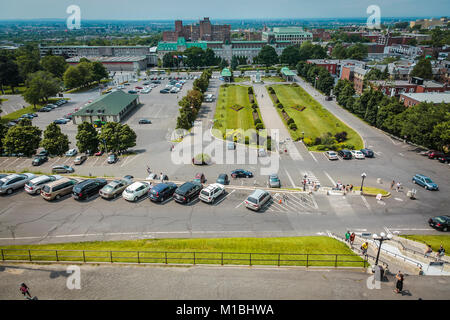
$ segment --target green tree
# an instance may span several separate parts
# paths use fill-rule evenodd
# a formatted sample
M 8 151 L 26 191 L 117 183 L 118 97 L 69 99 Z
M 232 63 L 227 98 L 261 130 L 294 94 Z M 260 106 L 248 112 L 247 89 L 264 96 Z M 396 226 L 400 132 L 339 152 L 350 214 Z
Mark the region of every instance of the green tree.
M 65 60 L 62 56 L 56 56 L 50 55 L 43 57 L 40 61 L 41 66 L 44 70 L 49 72 L 55 76 L 56 77 L 62 79 L 63 75 L 65 71 L 68 67 L 68 65 Z
M 367 57 L 368 51 L 368 49 L 366 45 L 359 43 L 352 45 L 351 46 L 347 48 L 347 56 L 349 59 L 362 60 Z
M 259 53 L 255 58 L 258 64 L 262 64 L 268 67 L 278 63 L 279 61 L 278 55 L 273 47 L 269 45 L 264 45 L 266 46 L 263 46 Z
M 4 150 L 8 153 L 22 153 L 26 156 L 32 156 L 39 147 L 40 140 L 42 131 L 38 127 L 27 125 L 23 127 L 20 123 L 15 126 L 10 128 L 5 135 L 2 141 Z
M 121 125 L 119 135 L 120 139 L 119 150 L 121 152 L 123 152 L 135 146 L 136 146 L 136 140 L 137 136 L 135 132 L 127 124 L 123 125 Z
M 73 66 L 69 66 L 65 72 L 63 76 L 64 84 L 66 88 L 75 88 L 79 87 L 83 85 L 83 79 L 79 69 L 77 67 Z
M 123 125 L 119 123 L 115 122 L 108 122 L 102 127 L 102 131 L 98 136 L 100 143 L 100 147 L 103 151 L 105 147 L 105 144 L 108 152 L 116 152 L 120 153 L 136 145 L 136 135 L 134 131 L 127 125 Z
M 44 149 L 48 151 L 50 155 L 55 155 L 60 156 L 69 150 L 69 144 L 70 144 L 67 134 L 62 133 L 61 129 L 58 125 L 54 123 L 50 123 L 46 128 L 44 132 L 44 136 L 41 145 Z
M 198 47 L 192 47 L 187 49 L 183 52 L 183 54 L 188 57 L 184 60 L 185 65 L 191 68 L 197 68 L 204 65 L 205 57 L 204 58 L 204 53 L 205 53 L 203 49 Z
M 239 65 L 239 61 L 237 56 L 233 55 L 231 61 L 231 68 L 232 70 L 236 70 L 237 66 Z
M 0 153 L 3 153 L 4 151 L 3 144 L 3 140 L 8 130 L 8 127 L 4 124 L 0 122 Z
M 76 137 L 77 143 L 76 143 L 79 151 L 84 153 L 88 151 L 95 152 L 99 149 L 99 142 L 98 135 L 96 130 L 92 124 L 88 122 L 84 122 L 79 124 L 77 129 L 77 133 Z
M 92 80 L 97 81 L 99 81 L 103 79 L 108 78 L 109 75 L 107 70 L 103 64 L 101 62 L 95 61 L 96 62 L 92 62 Z
M 85 61 L 81 61 L 80 59 L 80 63 L 79 63 L 76 68 L 79 70 L 81 76 L 82 82 L 82 86 L 85 86 L 92 82 L 94 80 L 93 77 L 94 76 L 93 71 L 93 66 L 91 62 Z
M 339 43 L 337 44 L 336 44 L 332 50 L 332 57 L 336 59 L 344 59 L 348 58 L 347 49 Z
M 22 80 L 19 74 L 19 69 L 12 55 L 5 50 L 0 51 L 0 83 L 2 94 L 4 94 L 4 90 L 3 86 L 6 85 L 11 86 L 12 92 L 14 95 L 14 88 L 17 87 Z
M 26 79 L 29 74 L 36 72 L 39 70 L 41 70 L 41 66 L 39 62 L 39 53 L 30 52 L 26 52 L 16 57 L 16 61 L 19 68 L 19 72 L 22 79 Z
M 44 71 L 37 71 L 37 72 L 30 74 L 26 82 L 27 87 L 23 94 L 25 101 L 31 104 L 35 105 L 41 101 L 48 101 L 48 98 L 56 95 L 61 89 L 62 84 L 60 80 L 54 77 L 50 72 Z
M 280 56 L 280 62 L 283 64 L 287 64 L 291 66 L 296 66 L 300 59 L 300 55 L 299 48 L 296 46 L 290 46 L 286 48 L 285 48 Z
M 430 60 L 426 58 L 421 58 L 423 59 L 420 59 L 411 72 L 411 76 L 418 77 L 425 79 L 432 79 L 433 75 L 432 74 L 432 68 Z

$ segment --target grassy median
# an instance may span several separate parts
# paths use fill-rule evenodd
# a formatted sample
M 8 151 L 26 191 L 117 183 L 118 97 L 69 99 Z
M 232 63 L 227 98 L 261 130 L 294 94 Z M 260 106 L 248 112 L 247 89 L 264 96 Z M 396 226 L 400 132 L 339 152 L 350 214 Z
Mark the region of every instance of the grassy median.
M 2 246 L 6 260 L 21 259 L 29 259 L 28 249 L 39 250 L 30 252 L 33 260 L 56 261 L 56 250 L 74 250 L 72 251 L 58 251 L 58 261 L 73 261 L 104 262 L 115 262 L 170 263 L 193 264 L 195 251 L 195 264 L 223 264 L 228 264 L 249 265 L 251 252 L 251 265 L 268 265 L 305 266 L 308 262 L 308 266 L 336 266 L 359 267 L 363 266 L 363 260 L 352 252 L 345 244 L 331 238 L 322 236 L 307 237 L 253 238 L 230 238 L 174 239 L 160 239 L 93 242 L 63 243 L 59 244 Z M 111 258 L 109 251 L 114 251 Z M 21 249 L 18 251 L 13 251 L 9 249 Z
M 356 131 L 351 128 L 338 119 L 321 105 L 306 92 L 302 87 L 282 84 L 270 85 L 274 89 L 279 100 L 287 114 L 294 120 L 298 128 L 296 131 L 288 129 L 293 140 L 297 140 L 303 137 L 302 132 L 304 132 L 305 138 L 310 138 L 314 141 L 318 137 L 328 132 L 335 134 L 343 131 L 347 131 L 347 139 L 344 143 L 353 145 L 355 149 L 360 149 L 364 147 L 363 141 Z M 302 112 L 292 107 L 306 107 Z M 276 108 L 283 122 L 285 122 L 279 108 Z M 312 151 L 316 151 L 313 146 L 308 148 Z
M 450 235 L 401 235 L 401 237 L 414 241 L 420 242 L 422 243 L 431 245 L 432 249 L 436 252 L 440 247 L 440 245 L 443 245 L 444 249 L 446 249 L 446 255 L 449 255 L 448 251 L 450 248 Z

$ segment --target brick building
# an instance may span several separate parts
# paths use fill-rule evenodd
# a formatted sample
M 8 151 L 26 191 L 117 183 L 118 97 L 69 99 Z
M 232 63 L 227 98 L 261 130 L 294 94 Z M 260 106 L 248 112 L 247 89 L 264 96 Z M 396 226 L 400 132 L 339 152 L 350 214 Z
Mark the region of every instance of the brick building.
M 163 42 L 175 42 L 181 37 L 185 38 L 188 41 L 230 41 L 231 37 L 231 25 L 212 25 L 208 17 L 206 17 L 197 24 L 188 25 L 184 26 L 182 20 L 175 20 L 175 31 L 163 31 Z
M 446 103 L 450 103 L 450 93 L 440 93 L 432 92 L 430 93 L 405 93 L 400 95 L 400 101 L 404 103 L 405 107 L 409 107 L 413 106 L 422 102 L 434 103 L 435 104 Z
M 330 73 L 334 75 L 336 75 L 337 69 L 337 62 L 332 60 L 322 59 L 311 59 L 307 60 L 307 63 L 316 65 L 324 68 Z

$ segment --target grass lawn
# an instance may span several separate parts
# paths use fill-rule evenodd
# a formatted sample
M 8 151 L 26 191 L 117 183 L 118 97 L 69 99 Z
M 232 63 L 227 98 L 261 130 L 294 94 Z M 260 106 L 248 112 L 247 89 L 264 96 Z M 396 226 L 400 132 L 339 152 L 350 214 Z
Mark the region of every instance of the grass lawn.
M 363 193 L 365 194 L 372 195 L 376 195 L 380 193 L 384 196 L 386 196 L 390 194 L 389 192 L 383 189 L 372 187 L 368 187 L 364 186 L 363 189 Z M 361 188 L 361 186 L 354 186 L 353 189 L 359 191 Z
M 234 82 L 239 83 L 239 82 L 250 81 L 250 77 L 235 77 L 234 80 Z
M 444 235 L 446 234 L 442 235 L 401 235 L 401 237 L 414 241 L 420 242 L 422 243 L 431 245 L 432 249 L 436 252 L 439 248 L 442 243 L 443 246 L 445 250 L 446 248 L 446 255 L 450 255 L 449 254 L 448 250 L 450 249 L 450 235 Z
M 165 263 L 166 256 L 163 252 L 168 251 L 167 258 L 168 263 L 193 263 L 193 252 L 196 252 L 196 263 L 221 264 L 223 251 L 224 264 L 249 264 L 250 253 L 252 253 L 252 264 L 269 265 L 278 265 L 278 253 L 284 253 L 290 255 L 281 255 L 279 260 L 305 260 L 305 261 L 280 261 L 280 265 L 306 265 L 306 259 L 306 254 L 327 254 L 323 256 L 309 255 L 308 260 L 308 266 L 335 266 L 336 255 L 349 255 L 347 256 L 337 256 L 337 266 L 363 266 L 362 259 L 354 254 L 345 244 L 331 238 L 322 236 L 314 236 L 312 237 L 258 238 L 221 238 L 183 239 L 157 239 L 99 242 L 85 242 L 39 245 L 26 245 L 4 246 L 3 249 L 73 250 L 98 250 L 91 252 L 85 252 L 86 261 L 109 262 L 111 258 L 109 252 L 98 252 L 103 250 L 122 251 L 135 251 L 133 252 L 113 252 L 113 262 L 137 262 L 137 251 L 139 251 L 140 262 L 155 263 Z M 75 251 L 58 253 L 58 260 L 75 261 L 83 261 L 83 252 Z M 32 253 L 32 259 L 47 260 L 55 260 L 57 254 L 53 251 L 38 251 Z M 24 255 L 28 260 L 28 251 L 23 250 L 19 251 L 5 251 L 9 255 Z M 5 257 L 11 260 L 19 256 Z M 275 261 L 260 261 L 264 259 Z M 237 252 L 243 254 L 231 254 Z
M 223 138 L 227 129 L 235 130 L 238 129 L 248 130 L 246 129 L 256 129 L 253 121 L 252 110 L 249 99 L 248 92 L 249 86 L 235 85 L 229 85 L 228 87 L 221 86 L 219 93 L 214 120 L 214 129 L 220 130 Z M 236 111 L 230 108 L 235 105 L 243 106 L 242 110 Z M 258 107 L 259 118 L 262 120 L 259 109 Z
M 293 140 L 299 140 L 302 136 L 303 131 L 305 134 L 305 138 L 310 137 L 313 141 L 318 137 L 327 132 L 331 132 L 333 135 L 339 132 L 346 131 L 348 139 L 344 142 L 347 144 L 352 144 L 356 150 L 364 147 L 363 141 L 356 131 L 349 127 L 324 108 L 302 88 L 283 84 L 271 85 L 276 93 L 279 100 L 283 105 L 285 110 L 290 117 L 294 119 L 298 129 L 294 131 L 288 128 Z M 306 106 L 305 110 L 301 111 L 291 108 L 297 106 Z M 282 120 L 284 121 L 279 108 L 276 108 Z M 314 147 L 307 147 L 312 151 L 316 151 Z
M 270 76 L 266 77 L 262 77 L 262 80 L 266 82 L 284 82 L 286 81 L 282 78 L 278 76 Z
M 11 87 L 7 86 L 3 86 L 4 92 L 5 95 L 18 94 L 20 94 L 24 92 L 26 88 L 24 85 L 22 86 L 14 87 L 14 94 L 12 91 Z M 2 94 L 1 89 L 0 90 L 0 94 Z
M 45 103 L 42 104 L 37 104 L 35 109 L 32 105 L 31 105 L 8 114 L 0 117 L 0 123 L 4 123 L 5 124 L 12 120 L 20 118 L 23 114 L 30 113 L 34 113 L 45 105 L 48 103 Z M 51 98 L 47 100 L 49 104 L 50 103 L 57 101 L 58 100 L 66 99 L 64 100 L 71 100 L 68 98 Z

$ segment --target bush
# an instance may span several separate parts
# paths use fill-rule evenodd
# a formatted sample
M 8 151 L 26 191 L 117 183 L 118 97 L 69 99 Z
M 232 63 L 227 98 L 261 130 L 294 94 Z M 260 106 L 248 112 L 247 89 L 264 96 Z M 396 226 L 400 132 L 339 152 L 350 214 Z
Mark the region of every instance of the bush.
M 318 145 L 322 144 L 322 139 L 320 137 L 316 137 L 314 141 L 314 145 Z
M 255 103 L 253 103 L 252 107 L 253 109 L 257 109 L 258 107 L 259 106 Z
M 248 145 L 249 143 L 249 137 L 247 136 L 245 136 L 245 144 Z
M 193 158 L 193 164 L 198 165 L 207 165 L 211 163 L 211 158 L 208 154 L 202 153 L 198 154 Z
M 296 131 L 297 129 L 297 127 L 295 123 L 291 123 L 289 126 L 290 129 Z
M 253 94 L 253 89 L 254 88 L 250 87 L 248 89 L 248 94 Z
M 347 140 L 347 132 L 345 131 L 341 131 L 343 132 L 336 133 L 334 136 L 338 142 L 345 142 L 343 141 Z
M 262 123 L 262 121 L 258 118 L 254 120 L 254 124 L 257 125 L 258 123 Z
M 309 137 L 305 137 L 303 140 L 304 144 L 307 146 L 312 146 L 313 144 L 313 140 Z
M 267 150 L 271 150 L 272 149 L 271 146 L 271 136 L 268 136 L 266 142 L 267 140 Z
M 295 124 L 295 121 L 291 118 L 289 118 L 289 121 L 288 119 L 287 123 L 290 127 L 291 124 Z
M 259 130 L 264 129 L 264 125 L 261 123 L 259 123 L 255 125 L 256 130 Z
M 278 102 L 277 107 L 281 109 L 285 107 L 280 103 L 279 104 Z

